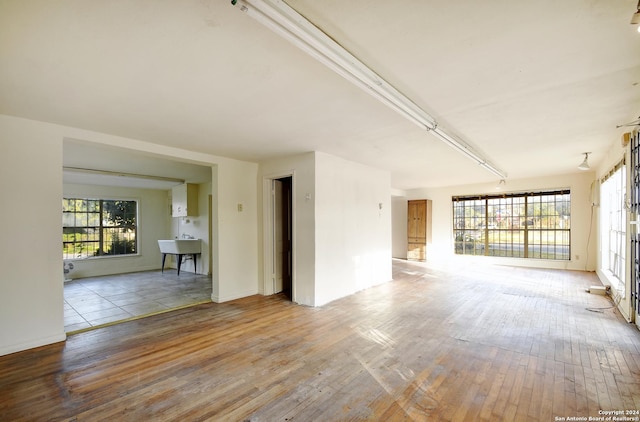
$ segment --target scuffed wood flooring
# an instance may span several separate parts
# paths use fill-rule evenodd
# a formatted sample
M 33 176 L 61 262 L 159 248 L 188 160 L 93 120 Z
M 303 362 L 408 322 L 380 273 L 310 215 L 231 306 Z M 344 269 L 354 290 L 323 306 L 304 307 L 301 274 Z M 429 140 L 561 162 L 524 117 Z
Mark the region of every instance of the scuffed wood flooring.
M 611 306 L 609 298 L 585 293 L 585 289 L 598 282 L 593 273 L 472 265 L 454 270 L 394 260 L 394 280 L 315 309 L 290 303 L 282 296 L 254 296 L 222 304 L 206 304 L 71 336 L 63 343 L 0 357 L 0 421 L 30 420 L 127 421 L 163 420 L 304 421 L 385 420 L 554 421 L 556 417 L 597 417 L 600 410 L 640 410 L 640 332 L 610 308 L 594 312 L 584 308 Z

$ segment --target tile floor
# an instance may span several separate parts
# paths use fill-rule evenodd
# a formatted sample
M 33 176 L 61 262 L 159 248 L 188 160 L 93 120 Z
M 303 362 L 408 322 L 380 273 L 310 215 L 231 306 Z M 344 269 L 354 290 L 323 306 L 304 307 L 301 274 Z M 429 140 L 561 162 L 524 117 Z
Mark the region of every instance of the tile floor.
M 164 273 L 153 271 L 79 279 L 64 283 L 64 313 L 65 331 L 68 333 L 118 321 L 211 300 L 212 287 L 211 278 L 182 271 L 179 277 L 175 270 L 165 270 Z

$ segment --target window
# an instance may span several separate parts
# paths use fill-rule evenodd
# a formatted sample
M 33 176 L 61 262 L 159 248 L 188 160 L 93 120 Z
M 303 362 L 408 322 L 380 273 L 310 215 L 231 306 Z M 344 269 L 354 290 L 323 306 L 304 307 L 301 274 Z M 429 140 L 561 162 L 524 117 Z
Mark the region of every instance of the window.
M 602 238 L 601 245 L 601 268 L 608 272 L 619 281 L 621 286 L 625 284 L 626 240 L 626 211 L 624 207 L 626 187 L 626 171 L 624 162 L 620 162 L 613 170 L 603 178 L 600 190 L 600 231 Z
M 136 236 L 137 230 L 137 201 L 65 198 L 62 202 L 63 210 L 63 259 L 73 259 L 97 256 L 135 254 L 137 250 Z
M 519 193 L 500 195 L 487 195 L 471 197 L 453 197 L 454 242 L 455 254 L 530 258 L 563 260 L 570 260 L 570 191 L 552 191 L 550 192 Z

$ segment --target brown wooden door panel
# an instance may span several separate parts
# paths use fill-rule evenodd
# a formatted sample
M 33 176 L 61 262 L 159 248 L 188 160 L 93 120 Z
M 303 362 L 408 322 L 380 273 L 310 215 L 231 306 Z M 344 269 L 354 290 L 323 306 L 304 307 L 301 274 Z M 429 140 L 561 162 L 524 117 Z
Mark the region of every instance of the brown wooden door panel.
M 422 200 L 417 201 L 409 201 L 408 206 L 408 237 L 413 238 L 425 238 L 426 234 L 426 201 Z
M 426 261 L 426 246 L 428 237 L 430 213 L 429 210 L 430 201 L 426 200 L 408 200 L 407 217 L 407 233 L 408 239 L 407 259 Z

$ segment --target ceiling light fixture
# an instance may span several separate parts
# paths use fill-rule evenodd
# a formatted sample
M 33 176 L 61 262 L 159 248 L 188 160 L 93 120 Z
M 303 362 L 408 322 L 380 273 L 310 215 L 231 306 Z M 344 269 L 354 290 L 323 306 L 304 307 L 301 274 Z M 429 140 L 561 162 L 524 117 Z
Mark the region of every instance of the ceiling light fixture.
M 640 32 L 640 0 L 639 0 L 636 9 L 637 9 L 635 13 L 632 16 L 630 23 L 633 25 L 638 25 L 637 27 L 637 31 Z
M 588 157 L 590 153 L 591 152 L 586 152 L 584 153 L 585 157 L 583 161 L 578 167 L 579 170 L 585 171 L 590 170 L 590 167 L 588 161 Z
M 505 179 L 501 179 L 495 187 L 496 190 L 500 190 L 503 189 L 506 184 L 506 183 Z
M 616 128 L 629 127 L 636 126 L 640 126 L 640 116 L 635 120 L 628 123 L 623 124 L 619 125 L 616 125 Z M 640 29 L 640 26 L 639 27 Z
M 424 130 L 430 131 L 439 139 L 474 161 L 482 167 L 503 179 L 507 177 L 505 173 L 493 165 L 466 143 L 454 137 L 438 126 L 434 118 L 386 81 L 317 27 L 281 0 L 231 0 L 231 5 L 239 5 L 241 10 L 310 55 L 329 68 L 376 98 Z

